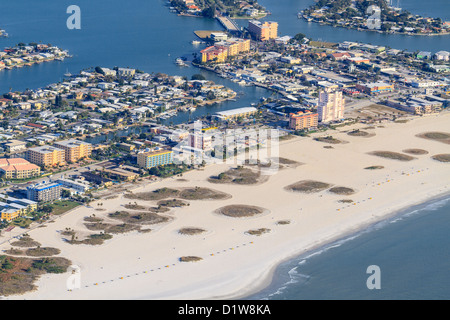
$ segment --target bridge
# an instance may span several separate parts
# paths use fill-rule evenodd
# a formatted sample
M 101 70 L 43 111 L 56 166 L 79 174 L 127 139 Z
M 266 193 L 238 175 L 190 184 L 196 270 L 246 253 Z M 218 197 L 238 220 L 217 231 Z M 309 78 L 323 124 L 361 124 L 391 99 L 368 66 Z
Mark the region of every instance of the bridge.
M 240 34 L 240 29 L 236 22 L 226 17 L 220 16 L 218 16 L 217 19 L 220 23 L 228 32 L 233 33 Z

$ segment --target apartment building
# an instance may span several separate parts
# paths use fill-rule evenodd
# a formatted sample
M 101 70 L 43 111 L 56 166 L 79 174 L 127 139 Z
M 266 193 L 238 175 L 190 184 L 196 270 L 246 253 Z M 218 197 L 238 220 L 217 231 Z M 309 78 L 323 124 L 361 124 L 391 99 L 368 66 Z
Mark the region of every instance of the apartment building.
M 202 56 L 202 63 L 207 63 L 205 62 L 211 61 L 219 63 L 221 63 L 225 62 L 228 56 L 228 51 L 227 47 L 223 46 L 210 46 L 200 51 L 200 52 Z
M 43 181 L 45 182 L 33 185 L 27 187 L 27 199 L 38 202 L 44 202 L 53 201 L 61 198 L 62 184 L 58 183 L 52 183 Z
M 0 174 L 6 179 L 26 179 L 38 176 L 40 175 L 40 167 L 34 164 L 33 164 L 26 160 L 21 158 L 13 158 L 9 159 L 0 159 Z
M 340 120 L 344 118 L 345 99 L 343 95 L 342 91 L 324 91 L 319 93 L 318 108 L 317 107 L 318 115 L 318 121 L 323 123 Z
M 189 146 L 193 148 L 204 150 L 208 150 L 212 148 L 212 136 L 204 134 L 205 133 L 197 134 L 199 133 L 194 133 L 189 135 Z
M 37 209 L 37 202 L 26 199 L 19 199 L 9 196 L 5 194 L 0 194 L 0 214 L 1 220 L 9 222 L 16 219 L 21 216 L 34 211 Z
M 88 143 L 73 139 L 61 141 L 54 143 L 54 146 L 65 151 L 65 161 L 69 163 L 75 163 L 81 159 L 90 157 L 92 150 L 92 145 Z
M 165 150 L 160 150 L 156 151 L 146 152 L 138 154 L 137 161 L 140 168 L 143 168 L 148 169 L 162 165 L 165 165 L 173 163 L 173 151 L 164 149 Z
M 37 165 L 49 167 L 52 166 L 61 165 L 65 164 L 65 150 L 51 146 L 42 146 L 28 149 L 26 153 L 26 157 L 28 161 Z
M 276 22 L 268 22 L 270 21 L 264 22 L 264 23 L 257 20 L 251 20 L 250 22 L 249 20 L 248 30 L 253 36 L 256 40 L 261 41 L 267 41 L 269 40 L 278 38 L 278 23 Z
M 319 116 L 318 113 L 307 112 L 303 112 L 301 111 L 299 112 L 290 114 L 289 125 L 289 129 L 294 130 L 301 130 L 306 129 L 313 128 L 318 126 L 318 120 Z

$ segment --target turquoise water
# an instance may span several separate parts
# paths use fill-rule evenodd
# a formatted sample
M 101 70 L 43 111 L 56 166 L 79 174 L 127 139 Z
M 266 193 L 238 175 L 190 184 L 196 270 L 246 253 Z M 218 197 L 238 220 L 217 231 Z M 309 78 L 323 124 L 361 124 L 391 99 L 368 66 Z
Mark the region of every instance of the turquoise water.
M 248 298 L 253 299 L 282 300 L 351 299 L 388 300 L 450 299 L 450 198 L 448 196 L 404 211 L 392 219 L 379 223 L 360 233 L 353 235 L 291 260 L 279 266 L 275 273 L 273 283 L 263 291 Z M 381 290 L 369 290 L 365 284 L 370 274 L 366 273 L 367 267 L 375 264 L 380 267 Z

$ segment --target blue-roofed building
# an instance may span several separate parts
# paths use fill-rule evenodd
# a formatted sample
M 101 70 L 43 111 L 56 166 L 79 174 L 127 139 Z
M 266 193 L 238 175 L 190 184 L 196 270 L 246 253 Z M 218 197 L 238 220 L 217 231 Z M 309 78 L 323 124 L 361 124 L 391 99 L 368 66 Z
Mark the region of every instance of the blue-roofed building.
M 32 185 L 27 187 L 27 198 L 32 201 L 41 202 L 53 201 L 61 198 L 62 184 L 58 183 L 53 183 L 44 181 L 44 182 L 38 184 Z

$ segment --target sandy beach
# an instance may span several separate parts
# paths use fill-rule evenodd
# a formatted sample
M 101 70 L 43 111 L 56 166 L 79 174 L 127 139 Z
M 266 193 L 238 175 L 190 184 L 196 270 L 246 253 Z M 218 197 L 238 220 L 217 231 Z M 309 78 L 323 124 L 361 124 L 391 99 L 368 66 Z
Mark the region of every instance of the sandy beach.
M 450 164 L 432 159 L 433 155 L 450 153 L 450 145 L 439 141 L 420 138 L 415 135 L 431 131 L 449 133 L 450 113 L 445 112 L 438 115 L 411 118 L 407 123 L 384 122 L 374 125 L 357 124 L 305 137 L 298 137 L 280 142 L 280 157 L 301 163 L 297 166 L 282 165 L 279 171 L 258 184 L 244 185 L 225 183 L 211 183 L 208 179 L 230 169 L 230 164 L 213 165 L 184 174 L 182 180 L 178 177 L 139 186 L 131 193 L 150 192 L 164 187 L 173 189 L 201 187 L 219 191 L 231 196 L 223 199 L 209 200 L 182 200 L 190 204 L 159 214 L 171 218 L 167 222 L 145 226 L 152 231 L 145 233 L 134 231 L 115 235 L 103 244 L 96 246 L 81 244 L 75 245 L 64 241 L 60 232 L 70 227 L 80 235 L 93 233 L 86 228 L 84 218 L 92 215 L 110 221 L 106 215 L 119 211 L 133 211 L 123 207 L 131 202 L 143 207 L 157 206 L 158 201 L 132 200 L 125 197 L 125 191 L 119 193 L 115 199 L 101 200 L 91 203 L 89 208 L 81 207 L 45 226 L 27 233 L 44 247 L 60 248 L 60 255 L 81 268 L 81 288 L 69 291 L 65 285 L 70 273 L 42 276 L 36 283 L 38 290 L 19 296 L 10 296 L 6 299 L 233 299 L 246 296 L 269 285 L 275 267 L 281 262 L 362 229 L 403 209 L 449 192 Z M 246 217 L 231 217 L 217 213 L 217 209 L 231 205 L 247 205 L 262 208 L 262 213 Z M 314 181 L 329 184 L 324 190 L 308 193 L 296 192 L 285 188 L 300 181 Z M 389 151 L 413 157 L 411 161 L 401 161 L 368 154 L 375 151 Z M 192 235 L 179 234 L 179 230 L 186 227 L 204 229 L 203 233 Z M 314 137 L 330 136 L 342 142 L 335 144 L 314 141 Z M 336 194 L 329 190 L 334 187 L 343 187 L 354 190 L 354 194 Z M 346 134 L 356 128 L 368 133 L 367 137 Z M 202 259 L 195 262 L 181 262 L 180 257 L 194 256 Z M 404 153 L 409 149 L 420 149 L 428 152 L 420 154 Z M 261 235 L 252 235 L 247 231 L 265 229 Z M 3 243 L 0 250 L 11 249 L 10 243 Z M 375 166 L 384 167 L 380 169 L 366 169 Z

